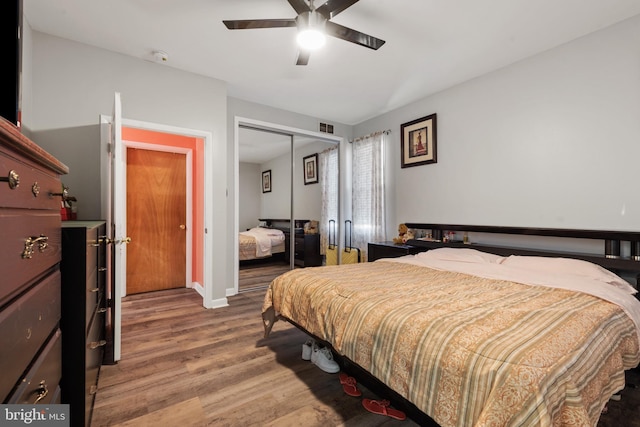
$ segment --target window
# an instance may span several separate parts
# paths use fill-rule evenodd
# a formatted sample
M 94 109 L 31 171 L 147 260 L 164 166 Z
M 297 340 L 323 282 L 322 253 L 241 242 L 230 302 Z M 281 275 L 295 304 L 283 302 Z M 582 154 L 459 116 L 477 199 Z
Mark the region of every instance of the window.
M 384 162 L 384 148 L 385 132 L 378 132 L 353 141 L 352 154 L 352 217 L 353 225 L 352 246 L 359 248 L 364 258 L 366 256 L 367 243 L 386 240 L 385 223 L 385 195 Z

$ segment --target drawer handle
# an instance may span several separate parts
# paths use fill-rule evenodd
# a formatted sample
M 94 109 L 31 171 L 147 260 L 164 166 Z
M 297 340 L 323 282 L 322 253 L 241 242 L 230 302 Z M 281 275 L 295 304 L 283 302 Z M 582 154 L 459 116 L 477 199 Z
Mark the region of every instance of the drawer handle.
M 34 403 L 35 404 L 36 404 L 48 395 L 48 389 L 45 380 L 42 380 L 39 384 L 38 388 L 34 391 L 37 393 L 37 398 Z
M 31 190 L 34 197 L 36 197 L 38 196 L 40 192 L 40 188 L 38 183 L 37 181 L 32 185 L 32 189 Z
M 15 170 L 10 170 L 7 176 L 8 177 L 0 177 L 0 182 L 8 182 L 9 188 L 13 190 L 19 186 L 19 176 Z
M 33 255 L 34 251 L 34 245 L 37 244 L 40 252 L 44 252 L 44 251 L 48 246 L 48 237 L 42 234 L 38 237 L 33 236 L 26 239 L 24 249 L 22 255 L 22 259 L 31 259 Z
M 63 198 L 63 200 L 67 199 L 69 196 L 69 188 L 63 185 L 62 192 L 56 193 L 50 192 L 49 195 L 51 197 L 59 196 Z
M 106 340 L 101 340 L 99 341 L 95 341 L 90 343 L 89 348 L 92 350 L 102 346 L 105 346 L 106 344 Z
M 96 311 L 99 313 L 103 313 L 107 312 L 108 309 L 106 308 L 101 308 Z
M 96 293 L 99 292 L 100 288 L 99 287 L 97 288 L 93 288 L 89 291 L 92 293 Z
M 107 268 L 105 267 L 101 267 L 97 269 L 99 270 L 97 271 L 102 272 L 107 271 Z

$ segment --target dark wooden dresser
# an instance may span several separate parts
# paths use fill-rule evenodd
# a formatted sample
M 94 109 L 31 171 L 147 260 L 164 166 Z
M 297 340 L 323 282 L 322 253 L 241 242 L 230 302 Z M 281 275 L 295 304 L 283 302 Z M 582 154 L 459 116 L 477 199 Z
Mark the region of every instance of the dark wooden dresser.
M 62 349 L 63 361 L 62 402 L 70 404 L 71 427 L 90 425 L 100 368 L 102 363 L 106 343 L 105 334 L 105 318 L 107 310 L 105 292 L 107 266 L 106 261 L 106 223 L 102 221 L 65 221 L 62 225 L 62 312 L 61 329 L 64 337 Z
M 301 229 L 300 232 L 296 231 L 294 239 L 295 244 L 294 251 L 294 262 L 296 266 L 304 267 L 322 266 L 322 257 L 320 251 L 320 234 L 305 234 Z M 285 230 L 285 259 L 290 260 L 290 232 Z
M 17 404 L 50 403 L 61 403 L 60 383 L 62 378 L 62 340 L 59 324 L 61 316 L 61 278 L 60 274 L 61 248 L 61 224 L 60 207 L 62 186 L 60 176 L 69 172 L 68 168 L 23 135 L 15 125 L 0 116 L 0 275 L 0 397 L 3 403 Z
M 396 244 L 392 241 L 384 241 L 386 242 L 368 243 L 368 261 L 371 262 L 381 258 L 392 258 L 416 254 L 424 251 L 427 249 L 405 244 Z

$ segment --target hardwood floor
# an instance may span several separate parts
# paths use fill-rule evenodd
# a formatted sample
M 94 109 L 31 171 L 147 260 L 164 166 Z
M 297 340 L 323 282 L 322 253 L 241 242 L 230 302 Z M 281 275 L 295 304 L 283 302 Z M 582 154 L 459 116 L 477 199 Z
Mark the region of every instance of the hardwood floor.
M 203 309 L 200 296 L 194 290 L 178 289 L 127 296 L 122 302 L 122 360 L 115 365 L 104 365 L 101 369 L 91 426 L 110 426 L 306 426 L 418 426 L 411 420 L 400 421 L 367 412 L 361 405 L 361 398 L 351 397 L 343 392 L 337 374 L 327 374 L 308 361 L 301 360 L 301 347 L 307 336 L 288 323 L 278 321 L 268 339 L 264 339 L 260 313 L 265 290 L 246 291 L 229 298 L 229 307 L 212 310 Z M 603 416 L 597 427 L 640 426 L 640 389 L 628 388 L 623 391 L 621 402 L 610 402 L 608 414 Z M 383 398 L 363 386 L 359 385 L 364 398 Z M 640 375 L 634 372 L 629 381 L 640 385 Z
M 276 277 L 290 269 L 289 264 L 281 260 L 276 261 L 256 263 L 241 264 L 239 274 L 239 282 L 238 286 L 239 292 L 243 292 L 261 289 L 266 289 L 270 282 Z
M 367 412 L 361 405 L 361 399 L 344 394 L 337 374 L 326 374 L 310 362 L 301 359 L 301 347 L 307 336 L 288 323 L 278 322 L 267 340 L 263 338 L 264 331 L 260 315 L 264 290 L 245 292 L 229 298 L 230 306 L 213 310 L 203 309 L 198 293 L 187 289 L 177 289 L 125 297 L 122 306 L 122 359 L 115 365 L 104 365 L 101 369 L 91 426 L 270 426 L 367 426 L 418 425 L 409 420 L 400 421 Z M 378 398 L 361 385 L 363 397 Z

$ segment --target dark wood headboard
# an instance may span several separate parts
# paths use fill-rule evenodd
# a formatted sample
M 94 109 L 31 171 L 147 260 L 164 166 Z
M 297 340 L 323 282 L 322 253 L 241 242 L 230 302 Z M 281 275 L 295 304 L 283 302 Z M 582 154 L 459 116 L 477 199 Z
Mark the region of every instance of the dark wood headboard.
M 264 221 L 268 227 L 272 227 L 274 223 L 285 223 L 290 224 L 291 220 L 287 218 L 288 219 L 274 219 L 266 218 L 268 219 L 259 218 L 259 221 Z M 305 223 L 311 221 L 307 219 L 295 219 L 294 222 L 294 228 L 297 229 L 301 229 L 303 228 Z M 281 228 L 283 227 L 279 227 L 277 228 Z M 290 227 L 286 227 L 287 229 Z
M 640 231 L 620 231 L 573 229 L 545 228 L 514 227 L 450 224 L 416 223 L 405 223 L 409 229 L 430 230 L 434 241 L 429 241 L 414 239 L 406 243 L 411 245 L 426 248 L 433 248 L 445 246 L 456 247 L 468 247 L 503 256 L 514 255 L 559 256 L 566 256 L 591 262 L 613 271 L 620 272 L 630 272 L 636 275 L 636 282 L 640 277 Z M 466 244 L 461 241 L 442 242 L 443 234 L 449 231 L 460 232 L 490 233 L 511 236 L 535 236 L 558 237 L 572 239 L 578 239 L 603 240 L 602 254 L 591 254 L 549 250 L 532 249 L 474 243 Z M 621 244 L 629 247 L 629 254 L 624 256 L 621 255 Z

